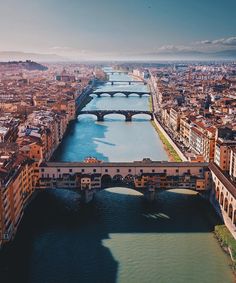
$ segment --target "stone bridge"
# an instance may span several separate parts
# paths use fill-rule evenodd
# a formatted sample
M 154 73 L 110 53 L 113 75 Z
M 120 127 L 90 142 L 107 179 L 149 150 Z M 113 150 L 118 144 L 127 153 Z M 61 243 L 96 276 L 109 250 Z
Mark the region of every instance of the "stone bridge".
M 84 198 L 85 202 L 90 201 L 93 196 L 97 191 L 109 186 L 121 186 L 130 187 L 142 193 L 147 199 L 151 200 L 155 199 L 158 189 L 166 189 L 181 188 L 190 189 L 198 191 L 204 191 L 208 189 L 209 172 L 207 163 L 176 162 L 158 161 L 151 161 L 149 158 L 142 161 L 126 162 L 98 162 L 94 163 L 78 162 L 49 162 L 41 164 L 39 169 L 39 189 L 48 189 L 61 188 L 65 189 L 76 190 L 80 192 Z
M 132 80 L 128 81 L 130 80 L 125 81 L 117 80 L 110 80 L 106 82 L 105 81 L 103 82 L 108 84 L 110 83 L 111 85 L 120 84 L 120 83 L 125 84 L 125 83 L 129 85 L 137 84 L 141 84 L 146 85 L 147 83 L 145 81 L 139 80 L 140 81 L 136 80 Z
M 127 97 L 128 97 L 132 94 L 136 94 L 140 96 L 141 98 L 144 95 L 150 95 L 150 92 L 148 91 L 126 91 L 120 90 L 108 91 L 104 91 L 96 90 L 96 91 L 92 93 L 97 95 L 97 97 L 101 97 L 102 94 L 108 94 L 112 97 L 114 97 L 114 95 L 119 94 L 123 94 Z
M 120 114 L 125 116 L 125 120 L 128 121 L 132 121 L 132 117 L 135 115 L 141 114 L 145 114 L 149 115 L 151 120 L 153 120 L 154 116 L 152 115 L 154 115 L 151 111 L 133 110 L 82 110 L 84 111 L 80 111 L 77 113 L 78 115 L 89 114 L 95 115 L 97 117 L 97 121 L 104 121 L 104 117 L 107 115 L 112 114 Z
M 119 74 L 119 75 L 124 74 L 128 75 L 130 73 L 127 71 L 107 71 L 109 72 L 105 72 L 110 75 Z

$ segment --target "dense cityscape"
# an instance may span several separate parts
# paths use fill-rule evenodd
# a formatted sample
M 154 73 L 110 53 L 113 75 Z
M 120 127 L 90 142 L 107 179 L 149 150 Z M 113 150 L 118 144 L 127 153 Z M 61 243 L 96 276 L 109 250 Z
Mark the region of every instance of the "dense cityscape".
M 191 1 L 183 0 L 99 0 L 12 0 L 6 1 L 0 0 L 0 283 L 7 283 L 231 283 L 236 282 L 236 34 L 235 0 L 216 1 L 206 0 Z
M 93 197 L 94 192 L 113 183 L 151 192 L 153 201 L 159 189 L 190 188 L 197 191 L 212 204 L 217 214 L 221 217 L 230 233 L 235 237 L 236 213 L 236 195 L 235 191 L 236 165 L 236 122 L 235 118 L 236 104 L 236 64 L 232 62 L 216 63 L 184 63 L 158 64 L 150 66 L 146 64 L 127 64 L 114 65 L 110 72 L 104 71 L 105 67 L 101 65 L 85 64 L 48 64 L 44 66 L 30 61 L 5 64 L 1 66 L 1 166 L 0 239 L 1 247 L 14 239 L 26 208 L 38 192 L 47 188 L 74 188 L 86 195 L 85 202 L 89 202 Z M 55 159 L 55 153 L 71 125 L 85 105 L 92 99 L 91 93 L 95 93 L 98 85 L 109 84 L 109 74 L 129 74 L 131 81 L 143 82 L 148 88 L 150 108 L 153 115 L 152 122 L 158 133 L 169 159 L 169 163 L 154 164 L 151 160 L 145 160 L 139 164 L 129 164 L 129 168 L 134 167 L 144 168 L 134 174 L 130 168 L 125 177 L 116 174 L 111 181 L 105 178 L 100 166 L 106 167 L 113 166 L 93 157 L 87 158 L 82 164 L 44 163 Z M 114 164 L 118 173 L 126 164 Z M 53 175 L 50 166 L 55 166 L 57 169 Z M 112 82 L 112 88 L 119 81 Z M 230 256 L 234 256 L 234 248 Z

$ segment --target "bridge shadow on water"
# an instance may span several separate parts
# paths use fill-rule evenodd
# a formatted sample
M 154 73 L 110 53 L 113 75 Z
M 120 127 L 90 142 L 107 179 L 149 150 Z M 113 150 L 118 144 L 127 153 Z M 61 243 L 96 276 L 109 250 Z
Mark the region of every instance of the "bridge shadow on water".
M 174 192 L 160 192 L 157 201 L 152 204 L 147 203 L 141 195 L 125 193 L 124 189 L 110 189 L 99 192 L 91 204 L 84 206 L 80 206 L 76 193 L 63 191 L 59 192 L 41 193 L 27 210 L 14 243 L 5 249 L 1 254 L 0 267 L 0 274 L 1 282 L 48 283 L 82 282 L 101 283 L 110 283 L 117 282 L 119 263 L 118 259 L 113 256 L 112 251 L 104 245 L 104 241 L 109 240 L 112 234 L 126 234 L 173 233 L 201 233 L 213 231 L 214 224 L 219 223 L 219 219 L 215 215 L 213 209 L 197 195 L 185 195 Z
M 95 157 L 100 160 L 108 161 L 108 157 L 102 153 L 98 151 L 98 139 L 105 139 L 105 134 L 107 131 L 107 126 L 101 123 L 95 123 L 95 120 L 88 117 L 83 121 L 78 119 L 72 122 L 67 131 L 61 143 L 57 149 L 54 153 L 51 159 L 53 161 L 73 161 L 84 160 L 84 158 L 91 155 Z M 67 151 L 63 150 L 68 147 Z

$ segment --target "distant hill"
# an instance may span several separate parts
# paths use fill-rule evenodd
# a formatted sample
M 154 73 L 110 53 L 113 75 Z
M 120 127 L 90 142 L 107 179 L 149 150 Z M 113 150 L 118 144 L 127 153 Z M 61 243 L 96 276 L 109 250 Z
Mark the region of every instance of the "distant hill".
M 23 69 L 31 71 L 36 70 L 44 71 L 48 69 L 46 66 L 40 64 L 33 61 L 28 60 L 24 62 L 22 61 L 14 61 L 4 62 L 0 62 L 0 71 L 4 71 L 21 70 Z
M 29 60 L 41 62 L 53 62 L 68 61 L 68 59 L 55 54 L 48 54 L 32 53 L 13 51 L 0 51 L 0 61 L 4 62 L 13 61 L 24 61 Z

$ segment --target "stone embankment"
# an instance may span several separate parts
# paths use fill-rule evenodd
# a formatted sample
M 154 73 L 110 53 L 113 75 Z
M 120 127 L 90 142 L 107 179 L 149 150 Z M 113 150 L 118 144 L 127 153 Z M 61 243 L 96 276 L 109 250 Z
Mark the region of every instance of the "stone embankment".
M 160 137 L 161 141 L 162 141 L 167 152 L 172 162 L 173 161 L 187 161 L 187 159 L 186 157 L 174 142 L 166 132 L 165 130 L 157 120 L 155 116 L 154 118 L 153 123 Z

